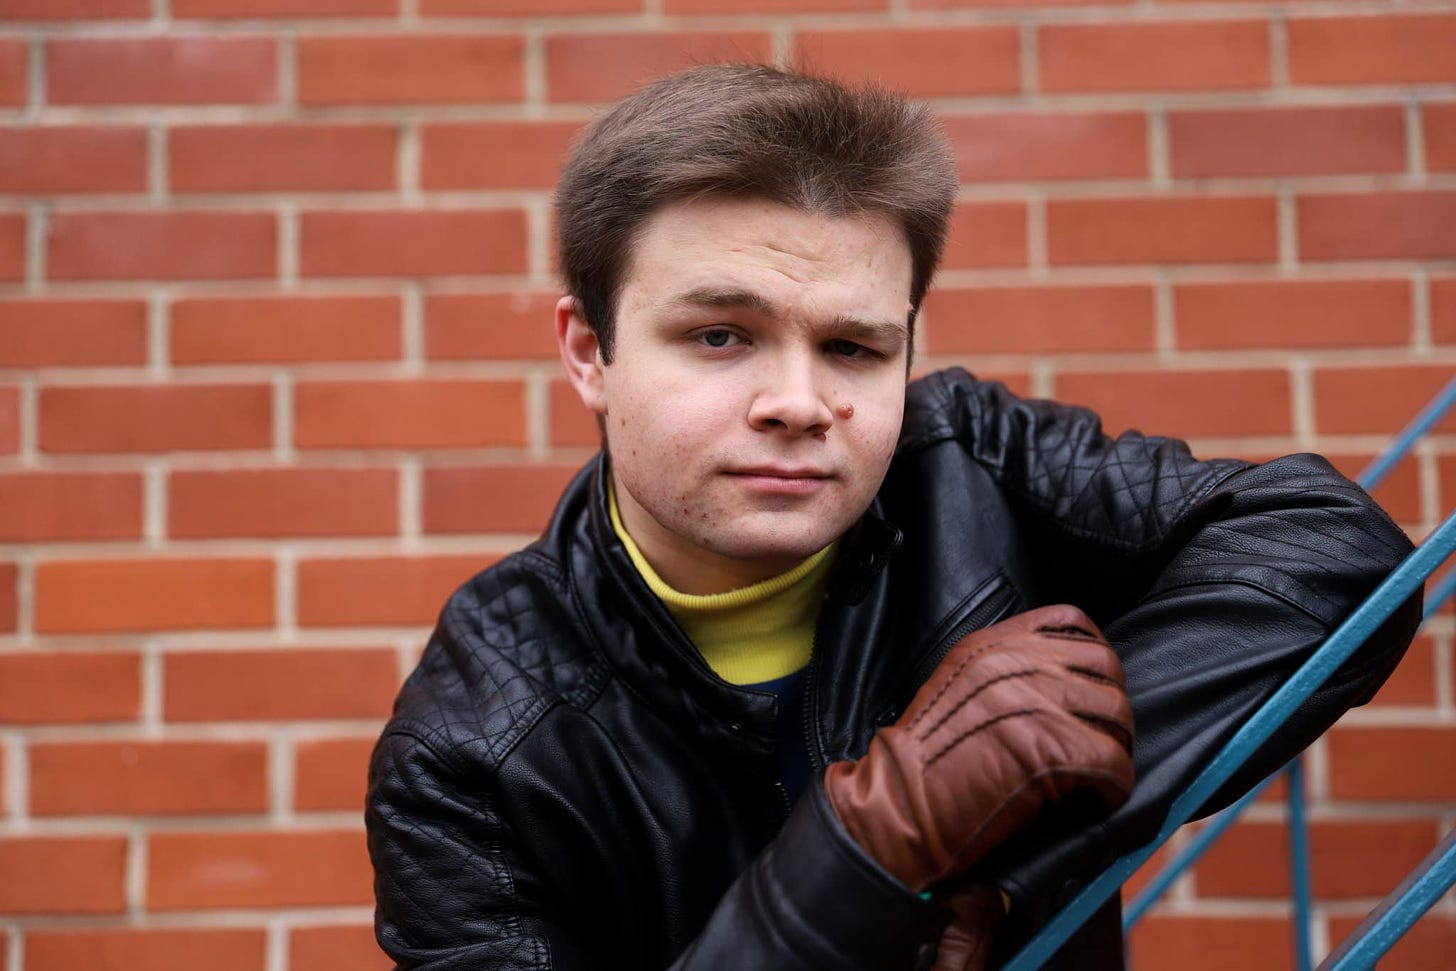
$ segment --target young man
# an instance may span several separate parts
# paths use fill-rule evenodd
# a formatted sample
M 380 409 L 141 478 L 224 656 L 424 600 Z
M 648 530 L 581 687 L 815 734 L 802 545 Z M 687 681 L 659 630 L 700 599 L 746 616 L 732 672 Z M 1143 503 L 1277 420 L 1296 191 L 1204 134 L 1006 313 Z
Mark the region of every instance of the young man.
M 978 969 L 1046 917 L 1074 880 L 1151 835 L 1171 801 L 1217 747 L 1410 548 L 1404 537 L 1362 492 L 1312 455 L 1266 463 L 1194 460 L 1181 443 L 1129 433 L 1111 440 L 1088 411 L 1018 398 L 956 370 L 907 384 L 915 316 L 939 257 L 956 182 L 947 145 L 929 114 L 894 97 L 761 67 L 699 67 L 642 89 L 592 125 L 565 168 L 558 202 L 565 295 L 555 322 L 568 377 L 602 426 L 605 449 L 569 486 L 543 539 L 477 576 L 454 595 L 374 754 L 368 811 L 381 943 L 403 969 Z M 1383 680 L 1410 639 L 1416 615 L 1408 608 L 1364 647 L 1215 802 L 1224 803 L 1292 755 Z M 1120 931 L 1110 910 L 1063 952 L 1067 967 L 1120 967 Z

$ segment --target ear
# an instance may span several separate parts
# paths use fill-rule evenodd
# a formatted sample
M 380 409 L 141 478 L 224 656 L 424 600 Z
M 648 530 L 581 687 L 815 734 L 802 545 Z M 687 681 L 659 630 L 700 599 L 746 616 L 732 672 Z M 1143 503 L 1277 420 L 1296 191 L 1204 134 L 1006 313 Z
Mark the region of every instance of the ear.
M 607 407 L 604 385 L 604 370 L 606 366 L 602 361 L 597 336 L 580 314 L 578 301 L 568 294 L 560 299 L 555 308 L 555 323 L 559 352 L 569 380 L 586 407 L 598 415 L 606 415 Z

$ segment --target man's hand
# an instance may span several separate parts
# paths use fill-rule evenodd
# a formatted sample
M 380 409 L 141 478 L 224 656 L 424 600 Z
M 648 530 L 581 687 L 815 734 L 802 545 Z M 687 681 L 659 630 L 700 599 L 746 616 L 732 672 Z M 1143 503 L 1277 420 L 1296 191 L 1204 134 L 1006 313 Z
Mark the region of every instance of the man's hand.
M 1132 785 L 1132 716 L 1118 659 L 1097 627 L 1076 607 L 1060 605 L 1030 611 L 971 634 L 955 644 L 897 721 L 877 731 L 863 759 L 830 764 L 823 779 L 827 796 L 843 825 L 866 852 L 912 890 L 922 891 L 965 871 L 1032 820 L 1045 807 L 1084 791 L 1109 812 L 1125 801 Z

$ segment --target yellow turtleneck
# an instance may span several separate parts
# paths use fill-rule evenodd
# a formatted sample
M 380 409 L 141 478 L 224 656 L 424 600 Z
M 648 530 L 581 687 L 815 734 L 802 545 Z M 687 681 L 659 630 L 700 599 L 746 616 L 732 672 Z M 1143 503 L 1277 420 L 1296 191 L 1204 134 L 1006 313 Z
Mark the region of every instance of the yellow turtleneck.
M 614 489 L 609 487 L 609 503 L 612 526 L 649 589 L 662 601 L 715 673 L 730 683 L 744 685 L 765 683 L 792 674 L 807 665 L 812 647 L 814 630 L 837 544 L 832 543 L 788 571 L 749 586 L 715 594 L 698 595 L 680 592 L 666 583 L 650 565 L 621 522 Z

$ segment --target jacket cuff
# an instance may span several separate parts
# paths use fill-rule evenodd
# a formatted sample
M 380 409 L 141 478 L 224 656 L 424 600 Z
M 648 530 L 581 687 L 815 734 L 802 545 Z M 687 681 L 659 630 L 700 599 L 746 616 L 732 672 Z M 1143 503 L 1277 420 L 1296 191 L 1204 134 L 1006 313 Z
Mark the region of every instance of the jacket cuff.
M 889 968 L 929 968 L 941 934 L 953 915 L 900 883 L 859 847 L 838 819 L 821 785 L 811 785 L 761 861 L 761 878 L 773 883 L 774 897 L 794 924 L 812 929 L 842 967 Z

